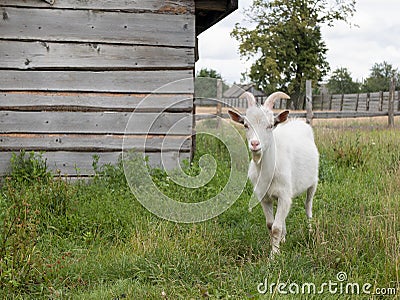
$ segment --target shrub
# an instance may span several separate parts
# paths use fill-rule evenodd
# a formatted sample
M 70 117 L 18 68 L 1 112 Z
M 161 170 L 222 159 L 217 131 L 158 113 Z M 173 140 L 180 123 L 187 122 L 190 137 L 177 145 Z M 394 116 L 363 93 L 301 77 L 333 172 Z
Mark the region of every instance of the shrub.
M 340 139 L 333 148 L 334 154 L 334 161 L 340 166 L 355 168 L 364 167 L 364 166 L 370 157 L 370 150 L 368 146 L 364 143 L 361 140 L 360 134 L 356 134 L 355 138 Z
M 52 176 L 51 172 L 47 169 L 47 161 L 43 158 L 42 153 L 36 153 L 32 151 L 27 154 L 25 150 L 21 150 L 19 154 L 13 153 L 11 159 L 11 173 L 10 175 L 13 180 L 21 182 L 30 182 L 40 180 L 47 182 Z

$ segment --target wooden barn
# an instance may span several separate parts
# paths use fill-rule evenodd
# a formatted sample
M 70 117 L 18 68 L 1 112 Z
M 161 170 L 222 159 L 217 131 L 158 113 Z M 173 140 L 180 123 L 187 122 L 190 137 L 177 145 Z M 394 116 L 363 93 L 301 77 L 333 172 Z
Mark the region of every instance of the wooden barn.
M 153 165 L 159 164 L 161 143 L 171 166 L 181 159 L 190 158 L 194 150 L 193 134 L 194 130 L 194 70 L 197 57 L 197 36 L 236 9 L 238 0 L 114 0 L 0 0 L 1 19 L 0 30 L 0 175 L 9 172 L 11 153 L 24 149 L 44 152 L 49 168 L 71 176 L 92 174 L 93 155 L 98 155 L 100 164 L 116 162 L 122 151 L 122 147 L 145 151 Z M 133 124 L 126 125 L 133 112 L 135 116 Z M 172 82 L 176 82 L 163 88 L 159 88 Z

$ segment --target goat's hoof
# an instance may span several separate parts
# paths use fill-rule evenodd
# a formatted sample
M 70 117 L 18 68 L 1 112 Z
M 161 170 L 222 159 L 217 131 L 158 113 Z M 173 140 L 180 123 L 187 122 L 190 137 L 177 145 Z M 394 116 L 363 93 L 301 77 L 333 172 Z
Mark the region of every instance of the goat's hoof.
M 277 252 L 271 251 L 269 258 L 270 260 L 274 260 L 280 253 L 278 250 Z
M 273 260 L 275 256 L 279 255 L 280 254 L 280 250 L 279 247 L 273 246 L 272 245 L 272 249 L 270 255 L 270 259 Z
M 285 243 L 286 241 L 286 239 L 284 235 L 281 239 L 281 243 Z
M 310 233 L 314 232 L 313 231 L 312 223 L 310 221 L 308 224 L 308 232 Z

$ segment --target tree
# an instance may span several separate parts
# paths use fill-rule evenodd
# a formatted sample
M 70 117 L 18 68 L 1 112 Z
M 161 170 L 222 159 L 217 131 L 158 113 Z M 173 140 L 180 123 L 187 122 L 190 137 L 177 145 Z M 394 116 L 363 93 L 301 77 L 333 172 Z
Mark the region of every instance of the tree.
M 196 77 L 205 77 L 209 78 L 222 79 L 222 77 L 220 73 L 213 69 L 203 68 L 198 72 L 197 73 Z
M 329 65 L 326 59 L 327 47 L 322 39 L 320 25 L 325 24 L 332 27 L 335 20 L 341 20 L 346 21 L 355 11 L 355 0 L 253 0 L 253 4 L 246 12 L 246 16 L 249 22 L 256 25 L 254 29 L 248 29 L 237 24 L 231 34 L 240 43 L 239 50 L 240 55 L 248 59 L 257 56 L 256 61 L 251 67 L 247 75 L 256 84 L 258 88 L 263 89 L 266 93 L 270 93 L 278 89 L 286 92 L 291 95 L 295 107 L 299 107 L 299 100 L 305 93 L 305 80 L 310 79 L 317 83 L 329 70 Z
M 361 88 L 362 92 L 372 92 L 385 91 L 389 91 L 391 80 L 394 76 L 396 78 L 396 82 L 399 83 L 400 81 L 400 74 L 397 68 L 396 69 L 390 64 L 385 61 L 382 63 L 375 63 L 370 70 L 371 72 L 368 78 L 366 78 Z
M 358 82 L 354 82 L 352 78 L 350 73 L 347 68 L 337 68 L 333 73 L 329 80 L 327 84 L 328 91 L 332 94 L 347 94 L 356 93 L 360 91 L 360 85 Z
M 195 83 L 195 96 L 201 98 L 217 98 L 217 79 L 222 80 L 222 75 L 213 69 L 202 68 L 197 73 Z M 223 82 L 223 92 L 227 90 L 230 87 Z

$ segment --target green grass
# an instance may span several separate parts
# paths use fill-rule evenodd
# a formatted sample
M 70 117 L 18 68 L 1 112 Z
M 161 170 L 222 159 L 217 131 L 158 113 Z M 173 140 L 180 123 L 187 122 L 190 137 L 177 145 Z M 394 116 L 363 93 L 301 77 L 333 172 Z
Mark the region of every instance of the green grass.
M 256 287 L 267 279 L 269 283 L 314 283 L 317 287 L 330 281 L 337 282 L 337 272 L 346 272 L 350 283 L 370 283 L 372 292 L 377 288 L 397 288 L 397 298 L 400 293 L 400 137 L 397 129 L 389 130 L 379 125 L 370 131 L 351 127 L 331 128 L 325 125 L 315 127 L 316 142 L 321 154 L 320 181 L 314 201 L 313 232 L 309 234 L 303 206 L 304 197 L 295 199 L 287 221 L 287 241 L 282 247 L 282 253 L 272 261 L 268 258 L 270 249 L 269 239 L 262 210 L 259 206 L 248 212 L 248 205 L 252 189 L 250 183 L 233 206 L 216 218 L 197 224 L 178 224 L 163 220 L 151 214 L 132 195 L 125 180 L 122 166 L 101 168 L 93 181 L 69 183 L 63 179 L 47 180 L 47 173 L 41 169 L 40 157 L 29 156 L 27 169 L 40 166 L 31 178 L 19 168 L 3 184 L 0 196 L 0 298 L 11 299 L 265 299 L 281 297 L 275 289 L 273 294 L 260 295 Z M 183 189 L 168 183 L 168 176 L 159 170 L 153 172 L 155 183 L 170 196 L 184 201 L 199 202 L 218 193 L 229 178 L 229 155 L 222 144 L 207 136 L 199 136 L 197 142 L 198 150 L 194 164 L 185 171 L 193 176 L 199 172 L 197 159 L 208 152 L 218 161 L 216 174 L 210 182 L 199 190 Z M 324 299 L 339 299 L 325 289 Z M 304 299 L 321 299 L 322 295 L 306 295 Z M 298 299 L 299 295 L 288 295 L 284 298 Z M 342 294 L 342 298 L 364 298 Z M 14 159 L 20 167 L 21 160 Z M 388 296 L 381 299 L 392 299 Z

